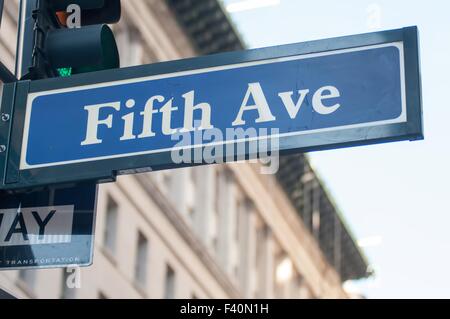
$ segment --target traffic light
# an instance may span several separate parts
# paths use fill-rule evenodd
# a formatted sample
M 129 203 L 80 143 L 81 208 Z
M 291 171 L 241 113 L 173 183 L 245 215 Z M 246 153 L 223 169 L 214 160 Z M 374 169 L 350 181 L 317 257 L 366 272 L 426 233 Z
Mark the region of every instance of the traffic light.
M 35 79 L 82 73 L 117 68 L 121 65 L 116 42 L 112 31 L 107 24 L 119 22 L 121 15 L 121 0 L 22 0 L 22 7 L 23 16 L 21 16 L 22 33 L 23 44 L 18 46 L 18 64 L 21 72 L 16 72 L 19 79 Z

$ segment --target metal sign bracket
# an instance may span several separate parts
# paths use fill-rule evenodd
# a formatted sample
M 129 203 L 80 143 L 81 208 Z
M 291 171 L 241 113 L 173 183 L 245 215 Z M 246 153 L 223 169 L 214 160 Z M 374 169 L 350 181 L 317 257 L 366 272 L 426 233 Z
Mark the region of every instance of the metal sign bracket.
M 2 183 L 4 184 L 6 180 L 7 162 L 9 157 L 12 128 L 13 117 L 15 101 L 15 96 L 16 92 L 17 82 L 15 83 L 9 83 L 4 85 L 3 90 L 3 95 L 1 108 L 0 121 L 0 166 L 1 170 L 0 174 Z

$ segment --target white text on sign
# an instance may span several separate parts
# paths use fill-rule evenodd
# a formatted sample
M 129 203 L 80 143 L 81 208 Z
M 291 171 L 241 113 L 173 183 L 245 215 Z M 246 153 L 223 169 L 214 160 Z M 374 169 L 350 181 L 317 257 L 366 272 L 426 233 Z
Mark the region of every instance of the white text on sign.
M 195 91 L 191 91 L 182 95 L 184 102 L 184 124 L 182 128 L 173 128 L 171 123 L 172 113 L 178 111 L 178 107 L 173 104 L 173 97 L 169 98 L 159 95 L 152 96 L 148 99 L 142 112 L 139 113 L 143 120 L 142 131 L 138 133 L 134 131 L 135 113 L 131 112 L 121 117 L 124 124 L 123 136 L 119 137 L 121 141 L 155 137 L 157 133 L 153 130 L 153 118 L 155 114 L 162 113 L 161 133 L 166 136 L 178 133 L 186 133 L 198 130 L 206 130 L 214 128 L 214 123 L 211 122 L 211 104 L 204 102 L 195 104 Z M 258 116 L 254 123 L 265 123 L 272 122 L 277 120 L 273 113 L 260 83 L 249 83 L 238 113 L 229 127 L 248 125 L 243 118 L 245 113 L 252 111 L 257 112 Z M 103 140 L 98 133 L 100 126 L 105 126 L 110 129 L 114 126 L 114 112 L 120 112 L 123 104 L 119 101 L 84 106 L 88 114 L 86 136 L 85 140 L 81 142 L 82 146 L 101 144 Z M 342 106 L 334 100 L 340 97 L 340 91 L 335 86 L 323 86 L 315 91 L 312 95 L 312 108 L 317 114 L 324 115 L 332 114 Z M 294 102 L 294 91 L 279 92 L 278 96 L 292 120 L 295 120 L 306 99 L 310 93 L 310 89 L 302 89 L 295 93 L 300 97 Z M 194 127 L 194 115 L 196 111 L 202 113 L 199 127 Z M 132 110 L 136 105 L 135 99 L 126 100 L 125 107 Z M 101 112 L 105 113 L 107 109 L 109 114 L 101 118 Z M 324 101 L 333 99 L 326 105 Z M 157 102 L 162 106 L 156 107 Z

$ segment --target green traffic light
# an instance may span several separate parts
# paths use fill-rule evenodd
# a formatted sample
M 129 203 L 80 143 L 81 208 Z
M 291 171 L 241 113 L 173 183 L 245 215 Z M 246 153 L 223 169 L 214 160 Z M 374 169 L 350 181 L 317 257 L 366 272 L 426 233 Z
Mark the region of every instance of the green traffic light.
M 57 70 L 61 78 L 62 77 L 70 77 L 72 74 L 72 68 L 68 67 L 70 68 L 60 68 Z

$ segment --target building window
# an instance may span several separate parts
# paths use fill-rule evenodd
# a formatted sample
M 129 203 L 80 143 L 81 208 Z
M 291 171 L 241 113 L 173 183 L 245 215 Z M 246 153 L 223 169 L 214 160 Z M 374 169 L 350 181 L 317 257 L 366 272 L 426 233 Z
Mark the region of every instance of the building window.
M 104 247 L 106 248 L 107 252 L 113 255 L 116 253 L 117 229 L 118 210 L 118 206 L 116 202 L 111 198 L 109 198 L 107 205 L 106 218 L 104 234 Z
M 188 171 L 189 176 L 188 181 L 187 190 L 186 188 L 187 200 L 187 211 L 189 219 L 190 222 L 194 225 L 196 214 L 197 207 L 196 206 L 196 199 L 197 177 L 197 172 L 195 168 L 189 168 Z
M 218 215 L 220 210 L 220 200 L 221 190 L 220 186 L 221 178 L 221 172 L 220 170 L 216 170 L 215 178 L 215 182 L 214 187 L 215 185 L 214 194 L 214 208 L 216 215 Z
M 104 300 L 109 299 L 104 293 L 100 291 L 99 293 L 98 291 L 98 299 Z
M 175 273 L 173 269 L 168 265 L 167 266 L 165 280 L 165 289 L 164 298 L 167 299 L 174 299 L 175 297 Z
M 116 32 L 116 40 L 119 52 L 121 59 L 121 67 L 133 66 L 137 65 L 141 65 L 144 57 L 144 48 L 142 39 L 140 31 L 136 28 L 126 23 L 125 26 L 120 28 Z
M 171 171 L 167 170 L 161 170 L 163 171 L 155 172 L 156 173 L 149 175 L 153 178 L 157 185 L 160 191 L 165 195 L 170 198 L 170 193 L 172 186 L 172 175 Z
M 264 295 L 264 289 L 267 279 L 265 275 L 265 267 L 266 247 L 267 243 L 266 239 L 267 227 L 262 221 L 258 219 L 259 224 L 257 228 L 256 235 L 255 249 L 256 249 L 255 257 L 256 279 L 257 277 L 256 284 L 256 298 L 262 298 Z
M 32 270 L 26 270 L 24 269 L 19 271 L 19 280 L 24 284 L 25 284 L 27 289 L 32 290 L 34 289 L 36 281 L 36 271 Z
M 212 239 L 212 246 L 215 252 L 217 252 L 218 248 L 218 236 L 215 234 Z
M 62 278 L 61 297 L 63 299 L 75 299 L 75 293 L 76 289 L 71 287 L 69 287 L 69 283 L 70 277 L 74 273 L 67 270 L 69 269 L 65 268 L 63 269 L 62 270 Z
M 212 223 L 212 246 L 214 251 L 218 253 L 218 238 L 219 234 L 220 216 L 220 200 L 221 190 L 220 186 L 221 180 L 221 171 L 217 169 L 216 169 L 214 185 L 214 203 Z
M 293 263 L 289 257 L 285 254 L 281 252 L 276 259 L 275 278 L 275 294 L 276 298 L 287 298 L 287 291 L 290 283 L 294 275 Z
M 241 232 L 241 225 L 244 213 L 245 215 L 246 213 L 245 201 L 241 199 L 237 199 L 236 204 L 235 226 L 234 233 L 235 240 L 238 245 L 239 245 L 240 238 Z M 238 191 L 241 192 L 241 190 Z
M 164 191 L 167 194 L 171 193 L 170 192 L 171 187 L 172 177 L 171 173 L 168 171 L 163 171 L 162 174 L 162 179 Z
M 135 265 L 135 280 L 137 284 L 140 288 L 145 288 L 146 286 L 147 275 L 148 261 L 148 248 L 149 246 L 147 238 L 139 231 L 138 236 L 137 249 Z

